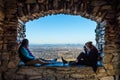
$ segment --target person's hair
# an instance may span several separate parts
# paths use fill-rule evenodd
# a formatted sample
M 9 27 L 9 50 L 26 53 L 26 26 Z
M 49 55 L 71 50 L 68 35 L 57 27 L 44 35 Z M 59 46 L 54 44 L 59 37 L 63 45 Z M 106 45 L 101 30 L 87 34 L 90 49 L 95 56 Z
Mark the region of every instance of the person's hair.
M 18 49 L 18 53 L 21 53 L 21 49 L 20 51 L 21 47 L 25 46 L 26 48 L 28 45 L 28 41 L 29 43 L 28 39 L 23 39 L 21 43 L 21 44 Z
M 28 45 L 28 41 L 29 43 L 28 39 L 23 39 L 21 43 L 22 47 L 24 45 Z
M 86 45 L 90 48 L 92 48 L 93 44 L 92 46 L 92 41 L 88 41 L 90 42 L 86 42 L 85 45 Z

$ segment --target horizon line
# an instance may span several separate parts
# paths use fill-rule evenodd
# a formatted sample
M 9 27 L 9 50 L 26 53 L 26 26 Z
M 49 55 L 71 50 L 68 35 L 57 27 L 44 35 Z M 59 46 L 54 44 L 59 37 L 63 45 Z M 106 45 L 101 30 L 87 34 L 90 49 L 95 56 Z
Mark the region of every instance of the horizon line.
M 85 45 L 82 43 L 30 43 L 30 45 L 48 45 L 53 44 L 51 45 L 60 44 L 74 44 Z

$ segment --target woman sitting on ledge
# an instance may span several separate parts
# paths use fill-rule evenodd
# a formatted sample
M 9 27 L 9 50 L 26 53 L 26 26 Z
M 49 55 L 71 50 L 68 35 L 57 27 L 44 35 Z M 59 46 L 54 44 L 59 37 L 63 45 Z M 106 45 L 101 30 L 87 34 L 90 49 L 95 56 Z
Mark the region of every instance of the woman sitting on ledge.
M 44 65 L 42 64 L 55 63 L 57 60 L 57 58 L 52 60 L 47 60 L 40 58 L 36 58 L 30 51 L 28 47 L 29 43 L 28 39 L 23 39 L 23 40 L 18 50 L 19 56 L 22 62 L 23 62 L 27 65 L 32 65 L 39 64 Z
M 70 63 L 68 64 L 73 66 L 78 65 L 84 65 L 91 66 L 95 72 L 97 70 L 97 66 L 98 56 L 98 51 L 94 45 L 93 45 L 91 41 L 86 43 L 85 42 L 84 51 L 85 52 L 81 52 L 77 58 L 76 61 L 69 61 L 69 62 L 64 59 L 63 58 L 62 56 L 62 60 L 64 64 L 66 63 Z

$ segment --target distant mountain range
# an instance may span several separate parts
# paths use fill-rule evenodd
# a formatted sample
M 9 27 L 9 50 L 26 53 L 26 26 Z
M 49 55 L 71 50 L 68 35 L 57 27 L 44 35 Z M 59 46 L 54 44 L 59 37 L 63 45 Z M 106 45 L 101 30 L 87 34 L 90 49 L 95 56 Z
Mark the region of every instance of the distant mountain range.
M 34 47 L 39 46 L 44 47 L 42 46 L 47 47 L 64 47 L 62 46 L 66 47 L 64 46 L 69 47 L 83 47 L 85 45 L 81 44 L 30 44 L 30 47 Z

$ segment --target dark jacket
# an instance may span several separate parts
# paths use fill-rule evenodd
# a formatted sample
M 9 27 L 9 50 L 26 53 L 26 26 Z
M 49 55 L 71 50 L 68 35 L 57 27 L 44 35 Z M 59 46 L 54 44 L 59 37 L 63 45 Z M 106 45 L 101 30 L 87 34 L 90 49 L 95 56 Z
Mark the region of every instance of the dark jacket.
M 26 63 L 27 62 L 35 59 L 35 57 L 30 53 L 29 49 L 25 48 L 24 46 L 20 46 L 18 51 L 19 55 L 19 56 L 21 60 L 22 61 Z
M 91 65 L 97 65 L 98 53 L 98 51 L 94 46 L 89 52 L 88 56 L 86 52 L 86 54 L 87 60 L 90 66 Z

